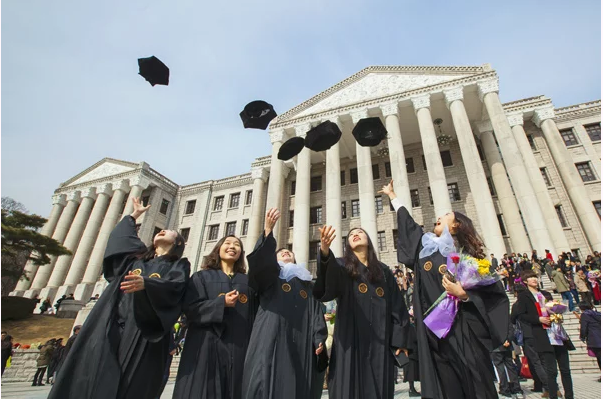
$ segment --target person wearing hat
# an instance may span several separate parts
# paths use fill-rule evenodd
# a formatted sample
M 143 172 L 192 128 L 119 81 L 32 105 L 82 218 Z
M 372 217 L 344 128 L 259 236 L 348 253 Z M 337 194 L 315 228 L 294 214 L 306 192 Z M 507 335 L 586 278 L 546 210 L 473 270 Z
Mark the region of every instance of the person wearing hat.
M 259 307 L 246 356 L 243 377 L 243 397 L 247 399 L 263 398 L 316 399 L 321 397 L 325 370 L 327 366 L 326 340 L 328 333 L 321 304 L 312 295 L 312 274 L 303 266 L 296 264 L 294 253 L 285 248 L 276 249 L 277 244 L 272 232 L 274 227 L 280 216 L 278 209 L 269 209 L 266 215 L 264 232 L 257 243 L 253 252 L 247 257 L 249 268 L 249 285 L 259 294 Z
M 44 386 L 43 381 L 44 375 L 51 361 L 55 348 L 55 344 L 56 340 L 54 338 L 47 341 L 44 345 L 40 347 L 40 353 L 37 359 L 37 370 L 34 376 L 32 386 Z
M 190 263 L 183 255 L 185 244 L 184 238 L 177 231 L 161 230 L 154 238 L 149 248 L 138 238 L 135 221 L 151 207 L 144 206 L 139 198 L 132 198 L 133 212 L 118 223 L 108 238 L 103 263 L 104 277 L 109 283 L 91 311 L 70 349 L 48 398 L 53 399 L 83 398 L 90 399 L 108 399 L 127 398 L 154 399 L 159 391 L 169 350 L 168 335 L 182 311 L 182 301 L 190 273 Z

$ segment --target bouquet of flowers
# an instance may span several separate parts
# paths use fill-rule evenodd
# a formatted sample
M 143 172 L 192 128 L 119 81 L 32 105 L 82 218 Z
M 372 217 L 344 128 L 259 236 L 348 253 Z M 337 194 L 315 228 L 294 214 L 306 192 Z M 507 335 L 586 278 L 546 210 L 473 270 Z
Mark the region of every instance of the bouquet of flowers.
M 468 290 L 483 286 L 491 285 L 500 279 L 500 275 L 490 272 L 490 262 L 486 259 L 478 259 L 462 253 L 450 253 L 447 259 L 446 270 L 444 273 L 452 282 L 456 281 L 460 283 L 464 290 Z M 440 339 L 447 336 L 455 320 L 459 304 L 459 298 L 444 292 L 425 313 L 424 324 Z
M 567 311 L 568 307 L 566 304 L 556 300 L 545 303 L 545 307 L 551 321 L 550 329 L 555 338 L 566 342 L 569 338 L 565 330 L 561 324 L 563 321 L 563 314 Z
M 593 271 L 589 271 L 587 276 L 589 280 L 593 286 L 594 287 L 598 286 L 600 282 L 601 276 L 601 274 L 599 270 L 591 270 Z

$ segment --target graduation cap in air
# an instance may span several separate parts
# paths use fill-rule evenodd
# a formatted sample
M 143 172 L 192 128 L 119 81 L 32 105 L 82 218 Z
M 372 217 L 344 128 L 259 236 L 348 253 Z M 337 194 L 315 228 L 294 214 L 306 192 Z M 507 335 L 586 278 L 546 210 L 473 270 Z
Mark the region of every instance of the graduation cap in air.
M 304 147 L 304 138 L 300 137 L 293 137 L 282 144 L 279 150 L 278 155 L 278 159 L 285 161 L 290 159 L 294 157 L 301 152 Z
M 305 146 L 310 149 L 317 152 L 328 150 L 340 140 L 342 133 L 337 124 L 330 121 L 325 121 L 307 132 L 305 140 Z
M 241 119 L 245 128 L 249 128 L 265 130 L 268 126 L 271 120 L 275 118 L 277 115 L 272 105 L 264 101 L 259 100 L 248 103 L 240 114 Z
M 153 86 L 157 84 L 164 85 L 169 85 L 169 69 L 164 63 L 154 56 L 146 58 L 138 58 L 139 74 Z
M 358 144 L 364 147 L 374 147 L 380 144 L 383 139 L 387 137 L 387 131 L 380 118 L 378 117 L 363 118 L 357 123 L 352 132 Z

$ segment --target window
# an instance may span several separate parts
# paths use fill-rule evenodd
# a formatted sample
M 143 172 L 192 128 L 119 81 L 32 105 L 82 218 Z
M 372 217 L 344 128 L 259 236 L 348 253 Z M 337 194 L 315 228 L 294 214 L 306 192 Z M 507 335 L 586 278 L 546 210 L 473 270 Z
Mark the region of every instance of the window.
M 584 162 L 582 163 L 578 163 L 577 162 L 576 167 L 581 177 L 584 182 L 592 181 L 596 180 L 596 178 L 588 162 Z
M 547 187 L 551 187 L 552 185 L 547 172 L 546 169 L 547 168 L 540 168 L 540 171 L 545 183 Z
M 181 236 L 184 238 L 185 244 L 188 240 L 190 232 L 190 228 L 183 228 L 185 229 L 181 229 L 180 232 Z
M 319 259 L 318 258 L 318 254 L 320 250 L 320 241 L 311 241 L 309 244 L 309 259 L 310 261 Z
M 442 161 L 444 167 L 453 166 L 452 158 L 451 155 L 450 151 L 446 150 L 447 151 L 441 151 L 440 153 Z
M 347 217 L 347 208 L 346 203 L 345 201 L 341 203 L 341 215 L 342 219 L 346 219 Z
M 563 210 L 561 205 L 556 205 L 555 208 L 557 215 L 562 226 L 563 228 L 568 227 L 567 221 Z
M 226 236 L 231 235 L 235 235 L 236 231 L 236 222 L 228 222 L 226 223 L 225 234 Z
M 497 195 L 493 181 L 491 177 L 489 177 L 491 176 L 487 177 L 487 182 L 490 193 L 492 196 L 496 196 Z
M 208 240 L 217 240 L 218 238 L 219 229 L 219 225 L 211 225 L 210 227 L 209 225 L 208 236 Z
M 425 156 L 424 155 L 420 156 L 422 157 L 422 162 L 423 170 L 426 171 L 427 169 L 425 158 Z
M 376 198 L 375 196 L 375 205 L 376 213 L 378 214 L 382 214 L 383 212 L 383 201 L 381 196 L 377 196 Z
M 391 167 L 391 163 L 389 162 L 385 162 L 385 175 L 386 177 L 390 177 L 392 176 Z
M 345 170 L 344 170 L 340 172 L 340 176 L 341 186 L 345 185 L 345 179 L 346 173 L 345 175 Z
M 293 247 L 292 243 L 288 243 L 287 245 L 286 243 L 286 248 L 290 251 L 292 252 L 293 251 Z
M 411 199 L 411 203 L 413 208 L 422 206 L 420 205 L 420 201 L 419 190 L 417 189 L 412 189 L 411 191 L 410 189 Z
M 167 213 L 170 202 L 168 200 L 164 199 L 162 199 L 162 202 L 159 211 L 161 214 L 166 215 Z
M 478 155 L 479 155 L 481 161 L 483 162 L 485 160 L 485 156 L 484 155 L 483 150 L 480 144 L 476 143 L 478 151 Z
M 393 238 L 394 250 L 397 250 L 398 236 L 398 231 L 399 230 L 395 229 L 391 232 L 393 232 Z
M 245 205 L 251 205 L 252 203 L 253 196 L 253 192 L 252 190 L 248 190 L 247 192 L 246 190 Z
M 291 181 L 290 191 L 290 195 L 293 196 L 295 195 L 296 189 L 296 181 Z
M 249 220 L 250 219 L 244 219 L 242 222 L 241 232 L 241 236 L 245 236 L 248 234 Z
M 147 195 L 142 197 L 142 202 L 143 206 L 147 206 L 149 204 L 150 196 L 151 195 Z
M 350 169 L 350 183 L 353 184 L 357 184 L 358 182 L 358 172 L 357 168 L 354 168 Z
M 386 251 L 387 248 L 386 241 L 385 231 L 379 231 L 377 236 L 378 242 L 378 247 L 380 252 Z
M 359 217 L 360 215 L 360 204 L 358 199 L 354 200 L 351 200 L 352 212 L 352 217 Z
M 377 164 L 373 164 L 372 166 L 372 170 L 373 178 L 374 180 L 378 180 L 380 178 L 379 165 Z
M 600 219 L 601 219 L 601 201 L 593 201 L 593 205 L 595 208 Z
M 571 129 L 565 129 L 560 131 L 560 133 L 564 141 L 566 146 L 577 145 L 578 143 L 577 139 L 574 134 L 573 129 L 569 128 Z
M 582 254 L 579 248 L 575 248 L 570 250 L 572 251 L 571 252 L 574 257 L 578 260 L 582 261 Z
M 414 161 L 412 157 L 410 158 L 406 158 L 406 165 L 407 173 L 413 173 L 415 172 Z
M 342 246 L 343 250 L 342 251 L 342 255 L 345 256 L 347 241 L 347 237 L 343 236 L 345 237 L 342 237 Z
M 290 211 L 289 212 L 289 226 L 290 228 L 294 226 L 294 211 L 292 210 Z
M 504 223 L 503 216 L 502 214 L 497 214 L 497 217 L 500 229 L 503 236 L 506 236 L 507 234 L 506 228 Z
M 322 223 L 322 207 L 311 207 L 310 210 L 310 223 L 313 224 L 318 224 Z
M 597 123 L 593 124 L 585 125 L 584 127 L 589 136 L 592 142 L 593 141 L 600 141 L 601 139 L 601 123 Z
M 461 197 L 457 183 L 450 183 L 452 184 L 448 184 L 448 191 L 451 203 L 452 202 L 456 201 L 460 201 Z
M 224 201 L 224 196 L 219 196 L 214 199 L 214 205 L 213 209 L 214 211 L 218 211 L 222 210 Z
M 155 227 L 153 233 L 153 237 L 154 237 L 162 231 L 162 229 L 158 227 Z
M 187 201 L 186 206 L 185 213 L 186 215 L 193 214 L 195 210 L 196 202 L 196 200 L 190 200 L 192 201 Z
M 430 205 L 433 205 L 433 199 L 431 189 L 432 188 L 428 187 L 428 192 L 430 203 Z
M 537 151 L 538 150 L 534 139 L 534 136 L 530 134 L 531 135 L 527 135 L 527 138 L 531 148 L 533 151 Z
M 310 183 L 311 192 L 319 191 L 322 190 L 322 176 L 313 176 L 315 177 L 311 177 L 311 185 Z
M 239 207 L 240 197 L 240 193 L 233 193 L 235 194 L 231 194 L 229 202 L 229 208 L 237 208 Z

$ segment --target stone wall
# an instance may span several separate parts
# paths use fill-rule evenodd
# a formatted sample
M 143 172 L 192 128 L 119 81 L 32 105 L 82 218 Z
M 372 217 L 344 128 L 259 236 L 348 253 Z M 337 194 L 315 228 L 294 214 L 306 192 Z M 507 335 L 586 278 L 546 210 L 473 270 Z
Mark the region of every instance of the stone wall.
M 6 369 L 2 378 L 2 383 L 13 382 L 32 382 L 37 369 L 37 361 L 40 351 L 37 349 L 15 349 L 11 361 L 11 367 Z

